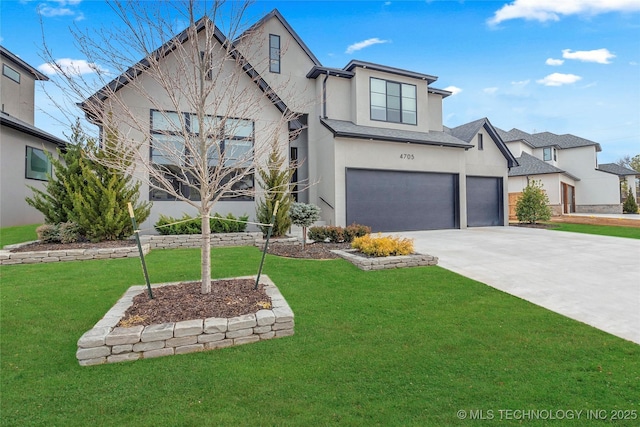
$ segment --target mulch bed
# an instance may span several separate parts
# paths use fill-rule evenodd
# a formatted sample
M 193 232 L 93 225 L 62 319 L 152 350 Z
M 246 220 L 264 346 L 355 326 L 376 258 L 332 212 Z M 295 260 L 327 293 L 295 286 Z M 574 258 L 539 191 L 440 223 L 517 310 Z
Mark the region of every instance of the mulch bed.
M 147 291 L 134 297 L 132 306 L 126 311 L 124 316 L 117 326 L 129 327 L 139 325 L 148 326 L 148 325 L 214 317 L 226 318 L 255 313 L 259 310 L 271 308 L 271 299 L 265 293 L 262 284 L 254 291 L 255 281 L 251 279 L 232 279 L 228 280 L 213 280 L 210 294 L 201 294 L 201 282 L 191 282 L 159 287 L 152 290 L 154 298 L 150 300 Z
M 113 241 L 92 242 L 60 243 L 47 243 L 35 242 L 10 251 L 11 252 L 21 252 L 44 251 L 75 249 L 93 249 L 112 248 L 131 247 L 136 245 L 135 241 L 131 240 L 117 240 Z
M 341 257 L 331 252 L 331 250 L 338 249 L 342 250 L 351 248 L 349 243 L 323 243 L 317 242 L 311 243 L 307 243 L 304 249 L 301 243 L 299 244 L 286 244 L 274 242 L 270 242 L 267 253 L 279 256 L 291 258 L 312 259 L 336 259 Z

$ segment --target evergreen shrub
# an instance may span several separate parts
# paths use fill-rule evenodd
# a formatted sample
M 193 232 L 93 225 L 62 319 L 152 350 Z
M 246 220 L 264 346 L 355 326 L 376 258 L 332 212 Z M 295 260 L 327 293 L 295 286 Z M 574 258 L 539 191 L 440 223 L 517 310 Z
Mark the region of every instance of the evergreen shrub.
M 623 205 L 623 213 L 627 213 L 632 214 L 638 213 L 638 205 L 633 194 L 633 190 L 629 187 L 627 197 L 624 202 Z
M 175 218 L 170 216 L 166 216 L 161 214 L 158 220 L 153 227 L 162 235 L 202 234 L 201 219 L 198 217 L 192 217 L 186 214 L 179 218 Z M 210 228 L 212 233 L 234 233 L 246 231 L 249 215 L 244 215 L 237 218 L 230 212 L 226 217 L 222 217 L 220 214 L 216 213 L 210 219 Z

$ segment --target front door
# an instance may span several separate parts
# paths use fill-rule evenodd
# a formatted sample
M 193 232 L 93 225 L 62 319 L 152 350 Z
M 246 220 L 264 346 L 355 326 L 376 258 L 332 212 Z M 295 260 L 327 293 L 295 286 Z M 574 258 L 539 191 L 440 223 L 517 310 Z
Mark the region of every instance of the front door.
M 562 192 L 563 212 L 564 214 L 575 213 L 575 187 L 565 183 L 562 183 Z

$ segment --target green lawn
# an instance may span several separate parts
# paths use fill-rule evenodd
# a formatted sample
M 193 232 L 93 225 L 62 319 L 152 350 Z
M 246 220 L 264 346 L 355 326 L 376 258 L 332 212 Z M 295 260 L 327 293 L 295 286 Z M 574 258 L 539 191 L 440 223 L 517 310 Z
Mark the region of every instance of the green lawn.
M 30 241 L 37 240 L 38 238 L 35 230 L 41 224 L 33 224 L 35 225 L 30 225 L 10 227 L 0 228 L 0 248 L 5 247 L 3 246 Z
M 561 223 L 551 223 L 554 230 L 561 231 L 581 233 L 629 238 L 640 239 L 640 227 L 628 227 L 618 226 L 596 225 Z
M 500 419 L 500 410 L 607 410 L 630 410 L 640 417 L 640 347 L 438 267 L 415 268 L 390 271 L 362 272 L 344 260 L 316 261 L 267 257 L 265 271 L 280 289 L 297 316 L 295 336 L 215 351 L 83 368 L 75 360 L 76 340 L 99 320 L 130 285 L 143 283 L 139 259 L 126 259 L 1 267 L 1 425 L 12 426 L 192 426 L 295 425 L 463 426 L 477 424 L 457 417 L 458 410 L 492 412 L 494 419 L 481 425 L 515 425 L 517 420 Z M 147 258 L 151 278 L 154 283 L 197 278 L 199 271 L 199 250 L 154 250 Z M 256 248 L 213 249 L 213 267 L 216 277 L 255 274 L 261 254 Z M 611 420 L 587 420 L 585 413 L 580 420 L 524 420 L 525 425 L 609 425 Z M 614 425 L 637 425 L 638 419 Z

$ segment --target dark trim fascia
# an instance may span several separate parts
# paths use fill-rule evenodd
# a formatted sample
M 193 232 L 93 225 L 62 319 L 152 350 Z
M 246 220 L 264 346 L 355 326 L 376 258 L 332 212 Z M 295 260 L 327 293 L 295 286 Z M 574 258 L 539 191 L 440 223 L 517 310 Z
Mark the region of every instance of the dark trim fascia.
M 32 75 L 36 80 L 48 81 L 50 79 L 46 76 L 20 58 L 2 46 L 0 46 L 0 54 L 5 57 L 14 62 L 24 69 L 26 71 Z
M 290 34 L 308 56 L 311 60 L 316 66 L 321 66 L 321 63 L 286 20 L 282 14 L 280 13 L 278 9 L 274 9 L 258 21 L 234 40 L 234 43 L 240 40 L 248 33 L 252 32 L 257 28 L 261 26 L 267 21 L 273 17 L 276 17 Z
M 435 94 L 440 95 L 444 98 L 448 97 L 448 96 L 452 95 L 452 92 L 441 89 L 434 88 L 430 87 L 428 87 L 428 93 L 432 93 Z
M 353 69 L 357 67 L 394 74 L 417 79 L 422 80 L 426 80 L 428 84 L 430 84 L 436 81 L 438 77 L 434 76 L 425 74 L 397 68 L 382 65 L 358 60 L 352 60 L 344 68 L 344 70 L 349 71 L 353 71 Z
M 65 149 L 67 145 L 67 142 L 44 131 L 37 128 L 26 123 L 21 122 L 2 114 L 0 117 L 0 124 L 29 135 L 34 136 L 41 139 L 54 144 L 61 148 L 61 149 Z
M 327 75 L 336 77 L 340 77 L 350 79 L 354 77 L 355 73 L 351 71 L 346 71 L 341 69 L 326 67 L 318 66 L 314 66 L 306 75 L 307 78 L 315 79 L 320 76 Z
M 355 132 L 351 132 L 337 131 L 324 121 L 321 118 L 320 122 L 326 128 L 332 133 L 334 137 L 342 137 L 347 138 L 371 140 L 404 143 L 410 143 L 442 147 L 461 148 L 468 150 L 474 146 L 465 143 L 461 144 L 450 143 L 431 141 L 426 141 L 423 139 L 406 138 L 380 135 L 372 135 Z
M 496 142 L 499 149 L 507 161 L 508 165 L 508 168 L 519 166 L 519 164 L 517 160 L 500 137 L 498 133 L 488 120 L 485 120 L 483 127 L 487 132 L 492 139 Z

